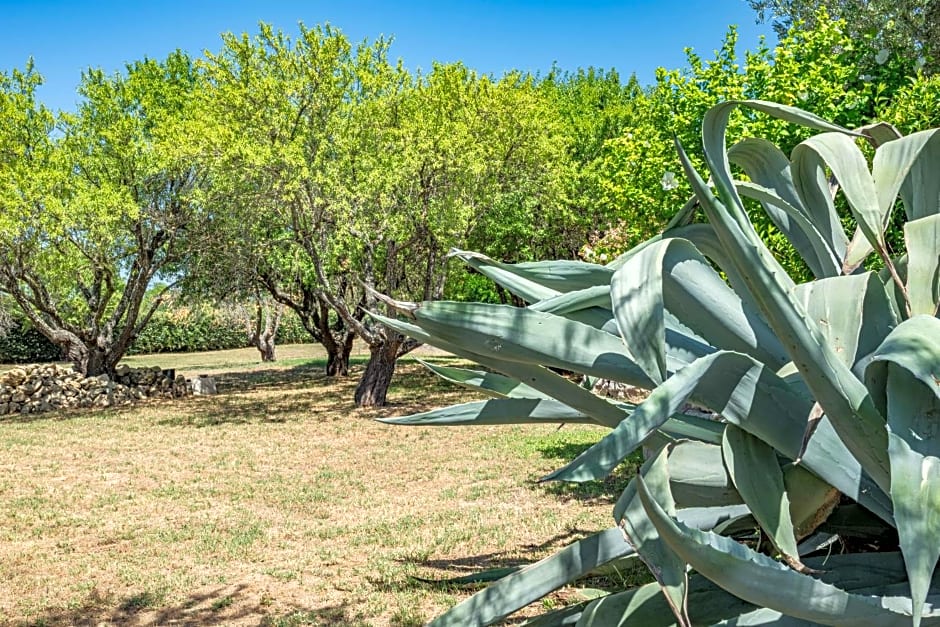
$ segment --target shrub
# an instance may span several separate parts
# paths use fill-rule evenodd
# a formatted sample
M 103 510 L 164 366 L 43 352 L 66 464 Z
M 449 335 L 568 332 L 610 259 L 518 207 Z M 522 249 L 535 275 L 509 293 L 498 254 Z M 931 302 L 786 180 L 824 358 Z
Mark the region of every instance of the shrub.
M 41 333 L 23 320 L 14 318 L 0 333 L 0 363 L 34 363 L 54 361 L 62 358 L 62 350 L 52 343 Z
M 248 305 L 234 304 L 215 304 L 204 302 L 186 304 L 176 301 L 172 301 L 158 310 L 133 345 L 130 354 L 209 351 L 249 347 L 249 326 L 253 318 L 253 312 Z M 310 341 L 310 336 L 303 328 L 298 318 L 291 310 L 285 309 L 276 338 L 277 343 L 301 343 Z

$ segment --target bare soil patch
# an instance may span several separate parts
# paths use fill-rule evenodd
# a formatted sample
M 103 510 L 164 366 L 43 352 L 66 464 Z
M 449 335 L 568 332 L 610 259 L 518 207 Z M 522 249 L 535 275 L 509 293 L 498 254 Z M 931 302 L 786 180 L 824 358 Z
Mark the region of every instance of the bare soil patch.
M 439 381 L 414 362 L 403 361 L 390 394 L 392 407 L 371 411 L 355 410 L 351 400 L 356 377 L 327 380 L 311 347 L 282 347 L 277 364 L 255 364 L 257 353 L 135 357 L 131 365 L 152 363 L 193 374 L 212 373 L 217 378 L 220 395 L 151 402 L 130 409 L 56 413 L 0 423 L 0 623 L 18 625 L 419 625 L 470 593 L 417 582 L 413 577 L 438 578 L 527 563 L 610 523 L 611 504 L 623 480 L 573 487 L 540 486 L 533 481 L 601 437 L 606 431 L 587 427 L 524 426 L 438 429 L 394 427 L 374 422 L 376 416 L 405 414 L 474 398 L 467 392 Z

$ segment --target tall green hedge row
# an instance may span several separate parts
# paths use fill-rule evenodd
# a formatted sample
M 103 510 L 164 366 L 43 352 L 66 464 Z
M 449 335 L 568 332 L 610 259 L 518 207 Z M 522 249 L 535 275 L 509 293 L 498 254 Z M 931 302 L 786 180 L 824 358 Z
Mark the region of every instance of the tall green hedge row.
M 127 354 L 179 352 L 192 352 L 241 348 L 249 346 L 245 310 L 237 307 L 218 307 L 207 303 L 189 306 L 177 305 L 162 308 L 157 312 Z M 30 363 L 52 361 L 61 359 L 61 350 L 25 321 L 16 321 L 5 334 L 0 335 L 0 363 Z M 309 334 L 305 331 L 293 311 L 285 310 L 276 338 L 277 344 L 302 343 L 311 341 Z

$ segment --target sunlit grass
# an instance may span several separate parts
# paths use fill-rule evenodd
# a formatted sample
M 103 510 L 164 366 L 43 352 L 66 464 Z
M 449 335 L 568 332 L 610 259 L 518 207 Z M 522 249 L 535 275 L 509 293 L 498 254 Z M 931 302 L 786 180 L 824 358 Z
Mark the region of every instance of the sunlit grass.
M 145 403 L 132 409 L 59 413 L 0 422 L 0 624 L 55 625 L 86 624 L 405 625 L 422 623 L 471 592 L 419 583 L 413 577 L 442 578 L 533 561 L 589 532 L 609 526 L 611 505 L 626 475 L 570 491 L 544 486 L 535 481 L 599 438 L 607 431 L 584 426 L 527 426 L 437 429 L 394 427 L 375 422 L 376 416 L 402 414 L 471 399 L 473 395 L 438 380 L 412 361 L 403 361 L 386 409 L 356 410 L 351 400 L 356 377 L 330 381 L 321 375 L 322 356 L 310 347 L 282 347 L 283 362 L 261 365 L 250 351 L 184 356 L 141 356 L 132 363 L 214 373 L 221 393 L 217 396 Z

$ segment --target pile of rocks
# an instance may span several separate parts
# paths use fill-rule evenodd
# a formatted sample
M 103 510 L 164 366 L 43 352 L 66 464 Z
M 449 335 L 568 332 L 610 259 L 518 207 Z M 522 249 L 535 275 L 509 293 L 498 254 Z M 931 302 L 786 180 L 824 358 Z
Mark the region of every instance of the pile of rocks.
M 192 393 L 189 382 L 181 375 L 177 375 L 171 370 L 162 370 L 157 367 L 133 369 L 127 366 L 118 366 L 113 380 L 106 375 L 87 378 L 69 368 L 51 364 L 41 364 L 17 367 L 0 375 L 0 414 L 31 414 L 66 408 L 108 407 L 116 405 L 127 405 L 146 398 L 160 397 L 167 398 L 181 397 Z

